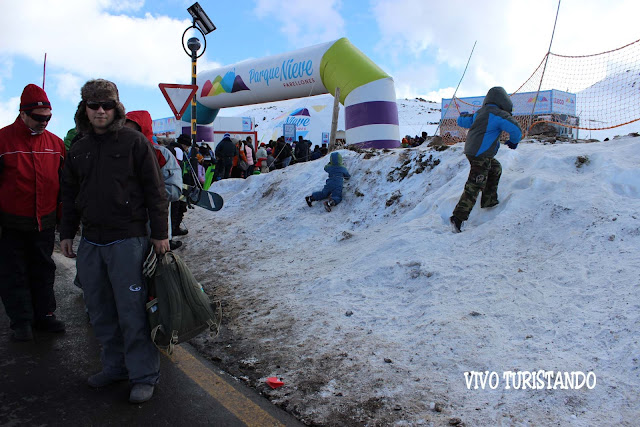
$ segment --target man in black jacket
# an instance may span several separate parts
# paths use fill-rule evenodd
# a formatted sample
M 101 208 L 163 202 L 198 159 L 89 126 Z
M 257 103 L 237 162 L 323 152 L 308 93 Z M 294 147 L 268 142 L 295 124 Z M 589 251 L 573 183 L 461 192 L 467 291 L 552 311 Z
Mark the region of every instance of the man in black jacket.
M 290 164 L 293 151 L 289 144 L 285 142 L 285 138 L 282 136 L 278 138 L 276 143 L 275 150 L 276 165 L 278 169 L 285 168 Z
M 81 90 L 82 99 L 75 116 L 76 126 L 85 136 L 74 144 L 68 154 L 63 172 L 62 187 L 63 214 L 60 229 L 61 248 L 63 255 L 71 258 L 76 257 L 72 245 L 78 226 L 82 222 L 82 238 L 78 248 L 77 275 L 83 286 L 85 302 L 96 337 L 101 345 L 102 371 L 88 378 L 88 384 L 96 389 L 128 378 L 133 385 L 129 400 L 133 403 L 141 403 L 151 398 L 159 376 L 159 355 L 151 339 L 146 313 L 147 289 L 142 274 L 142 265 L 149 248 L 148 222 L 151 230 L 150 240 L 157 255 L 169 251 L 168 228 L 168 202 L 159 165 L 152 148 L 142 133 L 124 126 L 125 120 L 124 106 L 120 103 L 116 85 L 108 81 L 99 79 L 87 82 Z
M 229 133 L 225 133 L 222 140 L 218 144 L 215 149 L 215 156 L 217 160 L 214 180 L 229 178 L 233 163 L 233 159 L 238 153 L 237 147 L 231 139 Z
M 297 162 L 308 162 L 309 158 L 310 141 L 304 140 L 302 136 L 299 136 L 298 142 L 296 143 L 295 150 L 295 156 Z

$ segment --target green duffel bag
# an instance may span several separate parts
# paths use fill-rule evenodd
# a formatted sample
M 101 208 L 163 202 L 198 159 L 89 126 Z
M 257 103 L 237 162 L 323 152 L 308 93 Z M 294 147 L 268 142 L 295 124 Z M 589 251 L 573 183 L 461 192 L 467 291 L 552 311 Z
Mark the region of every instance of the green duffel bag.
M 209 332 L 211 336 L 216 336 L 219 332 L 222 316 L 221 305 L 219 300 L 211 301 L 186 265 L 179 256 L 171 252 L 166 253 L 156 261 L 152 262 L 154 269 L 148 268 L 148 264 L 151 258 L 155 256 L 152 247 L 142 272 L 149 278 L 149 301 L 146 306 L 149 321 L 151 328 L 151 338 L 155 345 L 160 349 L 166 350 L 168 354 L 172 354 L 175 345 L 187 341 L 204 332 Z

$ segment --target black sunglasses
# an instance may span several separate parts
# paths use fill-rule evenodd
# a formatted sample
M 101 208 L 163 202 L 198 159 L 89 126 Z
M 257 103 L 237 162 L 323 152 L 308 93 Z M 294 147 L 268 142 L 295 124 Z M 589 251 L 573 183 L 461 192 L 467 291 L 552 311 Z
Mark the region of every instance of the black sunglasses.
M 36 121 L 41 123 L 50 121 L 52 115 L 42 115 L 29 112 L 25 113 L 31 118 Z
M 106 111 L 111 110 L 115 108 L 117 104 L 117 102 L 113 100 L 109 100 L 111 101 L 104 101 L 100 102 L 94 101 L 89 101 L 86 103 L 87 107 L 93 110 L 97 110 L 101 107 Z

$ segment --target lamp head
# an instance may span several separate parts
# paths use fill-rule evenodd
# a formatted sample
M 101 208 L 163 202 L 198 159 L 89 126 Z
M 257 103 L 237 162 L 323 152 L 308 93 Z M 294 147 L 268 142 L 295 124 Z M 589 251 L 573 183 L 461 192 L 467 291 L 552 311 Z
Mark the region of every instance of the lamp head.
M 194 53 L 198 51 L 200 49 L 201 45 L 199 39 L 195 37 L 191 37 L 187 42 L 187 46 L 191 52 L 192 51 Z

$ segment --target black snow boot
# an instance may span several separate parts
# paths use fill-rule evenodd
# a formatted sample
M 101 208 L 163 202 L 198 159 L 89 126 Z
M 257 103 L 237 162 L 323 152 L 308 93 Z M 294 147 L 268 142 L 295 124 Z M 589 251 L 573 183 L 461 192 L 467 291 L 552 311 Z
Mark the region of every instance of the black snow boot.
M 22 323 L 22 324 L 15 326 L 13 333 L 11 337 L 11 340 L 20 342 L 29 341 L 33 340 L 33 336 L 32 327 L 30 323 Z
M 179 226 L 173 230 L 172 231 L 172 235 L 175 236 L 181 236 L 186 235 L 188 234 L 188 230 Z
M 336 205 L 335 201 L 333 199 L 327 200 L 329 201 L 324 202 L 324 206 L 327 211 L 327 212 L 331 212 L 331 208 Z
M 451 226 L 454 233 L 460 233 L 461 231 L 461 227 L 463 222 L 458 218 L 455 216 L 451 216 L 450 219 Z
M 34 329 L 47 332 L 61 333 L 65 332 L 65 324 L 61 321 L 57 319 L 53 313 L 48 313 L 47 315 L 41 318 L 35 320 L 34 325 Z
M 307 196 L 306 195 L 305 200 L 309 207 L 312 207 L 312 203 L 313 199 L 312 196 Z

